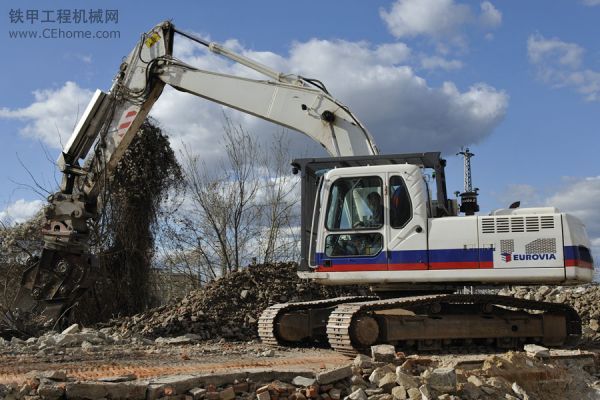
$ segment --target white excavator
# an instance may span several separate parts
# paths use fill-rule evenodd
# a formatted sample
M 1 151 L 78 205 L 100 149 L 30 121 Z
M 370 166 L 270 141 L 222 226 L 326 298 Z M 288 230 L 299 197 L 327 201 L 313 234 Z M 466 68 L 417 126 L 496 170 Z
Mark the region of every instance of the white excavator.
M 40 257 L 32 260 L 13 305 L 14 315 L 23 319 L 35 313 L 57 320 L 93 282 L 94 257 L 88 251 L 88 220 L 97 216 L 101 185 L 110 178 L 165 85 L 241 111 L 303 133 L 322 145 L 332 157 L 293 160 L 293 173 L 301 173 L 301 257 L 298 276 L 327 285 L 359 284 L 371 287 L 374 297 L 348 297 L 312 302 L 277 304 L 265 310 L 259 320 L 259 335 L 265 343 L 282 346 L 325 341 L 336 350 L 352 355 L 380 342 L 435 350 L 445 346 L 480 344 L 513 347 L 526 341 L 558 346 L 575 342 L 582 332 L 579 315 L 567 305 L 492 295 L 458 293 L 463 287 L 534 284 L 567 285 L 591 282 L 593 269 L 589 240 L 581 220 L 551 207 L 503 209 L 478 217 L 475 193 L 463 193 L 461 209 L 466 215 L 460 217 L 456 201 L 447 199 L 443 160 L 438 153 L 380 155 L 371 135 L 349 108 L 332 97 L 320 81 L 292 74 L 280 73 L 216 44 L 177 30 L 171 22 L 163 22 L 145 34 L 121 65 L 109 93 L 97 90 L 57 161 L 63 174 L 60 190 L 49 198 L 43 230 L 44 247 Z M 211 51 L 266 76 L 262 81 L 197 69 L 175 58 L 172 52 L 176 33 L 207 47 Z

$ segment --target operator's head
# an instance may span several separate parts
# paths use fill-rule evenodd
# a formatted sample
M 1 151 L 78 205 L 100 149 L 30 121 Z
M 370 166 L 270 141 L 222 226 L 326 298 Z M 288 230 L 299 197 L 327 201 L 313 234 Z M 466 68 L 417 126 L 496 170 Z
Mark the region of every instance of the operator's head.
M 371 192 L 367 197 L 368 204 L 370 209 L 373 210 L 379 209 L 381 206 L 381 196 L 376 192 Z

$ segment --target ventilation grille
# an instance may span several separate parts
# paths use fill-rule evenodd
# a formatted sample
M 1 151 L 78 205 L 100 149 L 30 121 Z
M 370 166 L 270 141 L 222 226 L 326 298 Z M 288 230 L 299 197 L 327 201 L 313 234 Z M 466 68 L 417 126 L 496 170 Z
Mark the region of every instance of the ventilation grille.
M 544 239 L 538 239 L 526 244 L 525 249 L 525 254 L 549 253 L 556 253 L 556 238 L 546 238 Z
M 544 229 L 553 229 L 554 227 L 554 217 L 552 216 L 543 216 L 541 217 L 540 218 L 541 224 L 541 228 Z
M 510 239 L 511 240 L 500 240 L 500 247 L 501 253 L 507 253 L 512 254 L 514 251 L 514 240 Z
M 481 217 L 481 227 L 482 233 L 509 233 L 513 232 L 517 233 L 521 232 L 539 232 L 540 230 L 551 229 L 555 229 L 554 216 L 529 216 L 525 217 Z

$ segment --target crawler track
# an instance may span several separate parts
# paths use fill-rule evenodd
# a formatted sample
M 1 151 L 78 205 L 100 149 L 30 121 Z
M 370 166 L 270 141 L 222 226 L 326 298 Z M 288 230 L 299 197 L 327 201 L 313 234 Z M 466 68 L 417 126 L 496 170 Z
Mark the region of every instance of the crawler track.
M 340 304 L 357 302 L 358 301 L 373 300 L 375 297 L 361 296 L 353 297 L 342 297 L 330 299 L 307 302 L 291 303 L 286 303 L 276 304 L 265 309 L 259 318 L 258 325 L 258 333 L 263 343 L 273 346 L 284 345 L 290 345 L 281 340 L 277 336 L 276 330 L 279 317 L 285 313 L 298 310 L 307 310 L 313 308 L 321 308 L 332 307 Z
M 581 321 L 576 311 L 568 305 L 519 299 L 507 296 L 485 295 L 435 295 L 431 296 L 419 296 L 405 298 L 341 304 L 331 313 L 327 327 L 327 334 L 330 346 L 337 351 L 350 356 L 368 350 L 358 345 L 352 336 L 353 325 L 358 316 L 372 314 L 378 311 L 394 309 L 403 309 L 417 313 L 435 304 L 460 306 L 461 305 L 474 305 L 483 307 L 490 304 L 495 306 L 537 312 L 564 315 L 567 322 L 565 344 L 572 344 L 578 340 L 581 335 Z

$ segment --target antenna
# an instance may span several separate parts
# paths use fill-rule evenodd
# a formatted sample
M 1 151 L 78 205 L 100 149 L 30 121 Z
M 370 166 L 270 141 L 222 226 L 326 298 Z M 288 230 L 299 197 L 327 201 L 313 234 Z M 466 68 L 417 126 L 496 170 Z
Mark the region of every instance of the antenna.
M 456 155 L 462 155 L 464 158 L 464 192 L 459 194 L 461 200 L 460 211 L 468 215 L 473 215 L 480 210 L 477 202 L 478 188 L 473 189 L 472 184 L 471 163 L 471 159 L 475 154 L 471 152 L 468 147 L 466 148 L 461 148 L 461 151 Z

